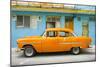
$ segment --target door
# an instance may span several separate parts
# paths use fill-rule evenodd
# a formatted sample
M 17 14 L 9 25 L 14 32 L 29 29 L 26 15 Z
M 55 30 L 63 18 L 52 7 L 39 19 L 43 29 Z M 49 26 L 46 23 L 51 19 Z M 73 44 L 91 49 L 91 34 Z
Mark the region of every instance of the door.
M 48 31 L 47 33 L 46 31 L 46 36 L 42 41 L 43 52 L 54 52 L 58 51 L 58 47 L 57 42 L 58 42 L 57 37 L 57 32 L 55 31 Z
M 73 44 L 72 40 L 74 35 L 72 33 L 68 32 L 60 31 L 59 33 L 58 40 L 58 44 L 60 49 L 58 50 L 63 51 L 69 51 L 71 48 L 72 43 Z
M 89 27 L 88 22 L 83 22 L 82 25 L 82 36 L 89 36 L 89 30 L 88 25 Z
M 73 17 L 67 16 L 65 18 L 65 28 L 69 28 L 69 29 L 73 30 L 74 26 L 73 28 L 74 25 L 73 24 Z

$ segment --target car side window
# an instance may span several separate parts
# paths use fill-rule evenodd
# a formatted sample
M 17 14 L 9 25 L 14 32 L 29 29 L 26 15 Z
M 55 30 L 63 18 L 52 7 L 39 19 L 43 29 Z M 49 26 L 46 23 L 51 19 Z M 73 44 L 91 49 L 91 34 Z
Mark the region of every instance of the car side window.
M 48 31 L 47 33 L 47 37 L 56 37 L 57 36 L 57 32 L 55 31 Z
M 66 37 L 73 36 L 73 34 L 69 32 L 65 32 L 61 31 L 60 33 L 59 31 L 59 37 Z
M 73 37 L 74 35 L 70 32 L 66 32 L 66 37 Z
M 66 32 L 59 32 L 59 36 L 62 37 L 66 37 Z

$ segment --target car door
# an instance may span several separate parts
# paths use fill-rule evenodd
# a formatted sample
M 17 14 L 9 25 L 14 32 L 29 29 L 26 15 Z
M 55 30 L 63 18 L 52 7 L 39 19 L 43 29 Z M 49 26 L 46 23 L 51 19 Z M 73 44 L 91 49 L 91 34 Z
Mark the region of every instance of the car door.
M 46 36 L 47 37 L 43 38 L 42 43 L 43 52 L 54 52 L 58 51 L 58 47 L 57 43 L 58 41 L 57 32 L 55 31 L 48 31 L 46 32 Z
M 69 32 L 60 31 L 59 34 L 58 40 L 58 44 L 60 49 L 58 50 L 63 51 L 69 51 L 71 47 L 72 44 L 73 34 Z

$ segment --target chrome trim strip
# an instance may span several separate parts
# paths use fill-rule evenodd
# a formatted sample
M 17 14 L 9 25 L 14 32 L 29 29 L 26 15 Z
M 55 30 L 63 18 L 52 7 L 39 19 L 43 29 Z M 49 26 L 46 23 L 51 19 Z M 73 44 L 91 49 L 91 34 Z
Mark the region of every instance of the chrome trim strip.
M 83 44 L 80 42 L 60 42 L 62 43 L 57 43 L 60 44 Z
M 41 42 L 36 42 L 28 43 L 24 42 L 20 44 L 41 44 Z

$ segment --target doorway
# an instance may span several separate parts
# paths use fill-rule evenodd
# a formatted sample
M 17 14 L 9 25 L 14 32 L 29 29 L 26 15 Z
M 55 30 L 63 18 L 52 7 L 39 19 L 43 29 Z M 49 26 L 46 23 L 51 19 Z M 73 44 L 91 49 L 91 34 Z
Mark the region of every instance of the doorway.
M 73 18 L 72 16 L 66 16 L 65 19 L 65 28 L 67 28 L 73 30 L 74 29 Z
M 46 28 L 55 28 L 60 27 L 60 16 L 47 16 L 46 21 Z
M 82 23 L 82 36 L 89 36 L 89 26 L 88 21 L 86 21 Z

